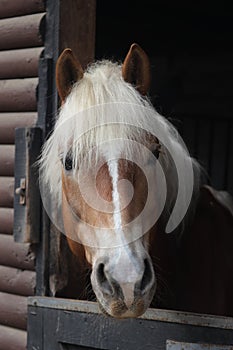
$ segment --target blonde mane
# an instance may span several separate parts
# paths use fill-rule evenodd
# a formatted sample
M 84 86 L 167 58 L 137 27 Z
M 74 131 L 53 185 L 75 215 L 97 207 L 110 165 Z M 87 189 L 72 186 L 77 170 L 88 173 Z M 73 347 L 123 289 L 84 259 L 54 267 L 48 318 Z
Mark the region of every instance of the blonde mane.
M 176 168 L 170 157 L 168 150 L 169 148 L 179 160 L 190 159 L 195 169 L 199 169 L 197 163 L 190 158 L 189 154 L 176 130 L 169 121 L 159 114 L 152 105 L 148 98 L 144 97 L 130 84 L 123 80 L 121 72 L 121 65 L 107 60 L 103 60 L 90 65 L 81 80 L 75 84 L 60 110 L 53 132 L 44 145 L 39 163 L 40 169 L 40 180 L 50 193 L 57 206 L 61 206 L 61 182 L 62 161 L 70 151 L 76 168 L 78 163 L 85 153 L 101 144 L 116 139 L 134 140 L 139 143 L 146 143 L 146 138 L 150 132 L 157 137 L 162 146 L 160 161 L 166 174 L 169 189 L 168 194 L 170 196 L 168 206 L 175 202 L 177 191 L 177 185 L 174 180 L 177 176 Z M 137 156 L 137 147 L 133 149 L 127 144 L 124 154 Z M 90 151 L 90 156 L 86 157 L 86 168 L 93 167 L 93 157 Z M 198 189 L 198 171 L 194 173 L 196 186 L 194 192 Z M 95 152 L 95 159 L 99 157 L 98 148 Z

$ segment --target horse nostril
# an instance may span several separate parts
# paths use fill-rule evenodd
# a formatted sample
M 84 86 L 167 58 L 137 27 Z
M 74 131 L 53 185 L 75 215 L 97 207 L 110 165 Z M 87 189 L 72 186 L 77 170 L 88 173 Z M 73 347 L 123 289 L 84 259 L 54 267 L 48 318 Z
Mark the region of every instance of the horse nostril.
M 97 269 L 97 275 L 98 281 L 101 285 L 103 283 L 107 280 L 104 270 L 104 264 L 103 263 L 99 264 L 99 265 Z
M 111 285 L 108 280 L 108 279 L 104 270 L 105 267 L 103 263 L 100 263 L 98 267 L 97 266 L 97 271 L 96 273 L 98 282 L 101 287 L 102 290 L 107 294 L 113 294 L 113 289 Z
M 152 268 L 150 263 L 149 263 L 148 259 L 145 259 L 144 262 L 145 267 L 143 276 L 141 282 L 141 288 L 140 288 L 142 292 L 145 292 L 146 288 L 147 290 L 148 285 L 150 285 L 153 278 Z

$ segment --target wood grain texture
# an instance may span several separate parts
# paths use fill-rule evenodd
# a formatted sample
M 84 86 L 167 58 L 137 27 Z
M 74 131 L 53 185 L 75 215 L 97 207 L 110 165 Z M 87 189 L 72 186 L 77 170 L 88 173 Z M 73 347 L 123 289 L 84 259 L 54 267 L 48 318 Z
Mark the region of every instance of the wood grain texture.
M 34 47 L 41 46 L 43 43 L 42 38 L 40 32 L 40 28 L 42 21 L 43 16 L 44 18 L 44 13 L 38 13 L 40 14 L 35 14 L 24 16 L 12 18 L 2 19 L 0 22 L 0 30 L 1 34 L 0 39 L 0 49 L 2 50 L 19 48 Z
M 14 214 L 14 210 L 11 208 L 0 208 L 0 232 L 6 234 L 12 234 L 13 232 L 13 226 Z
M 0 143 L 5 144 L 13 144 L 15 141 L 15 129 L 20 127 L 33 126 L 36 124 L 37 118 L 37 112 L 15 112 L 9 113 L 5 112 L 7 113 L 0 113 Z
M 6 293 L 0 292 L 0 324 L 25 330 L 26 330 L 27 322 L 27 298 L 22 296 Z
M 28 78 L 26 79 L 20 79 L 0 80 L 0 92 L 1 90 L 0 99 L 0 111 L 4 112 L 17 111 L 36 111 L 37 107 L 36 94 L 36 90 L 38 83 L 38 78 Z
M 46 350 L 50 348 L 54 350 L 65 349 L 87 349 L 140 350 L 142 349 L 155 350 L 162 350 L 166 349 L 166 341 L 170 339 L 181 342 L 200 343 L 208 343 L 226 345 L 232 345 L 233 333 L 232 329 L 224 329 L 224 324 L 227 323 L 228 318 L 221 318 L 222 324 L 222 328 L 219 322 L 218 327 L 206 326 L 202 326 L 202 317 L 205 323 L 205 315 L 185 314 L 189 318 L 193 316 L 199 319 L 199 325 L 181 323 L 179 319 L 182 313 L 171 311 L 172 314 L 176 313 L 177 319 L 172 322 L 168 321 L 170 317 L 170 311 L 166 310 L 161 310 L 164 318 L 156 319 L 156 314 L 160 314 L 160 310 L 149 309 L 151 317 L 154 313 L 154 318 L 115 319 L 99 313 L 91 313 L 88 302 L 86 302 L 86 310 L 79 311 L 79 302 L 77 302 L 76 309 L 70 309 L 68 301 L 66 309 L 60 309 L 59 304 L 60 300 L 53 298 L 45 298 L 52 307 L 46 307 L 46 301 L 43 306 L 37 306 L 36 298 L 33 297 L 33 306 L 29 304 L 29 338 L 28 342 L 29 346 Z M 75 307 L 75 300 L 71 303 Z
M 1 10 L 0 14 L 0 18 L 8 17 L 17 16 L 35 13 L 37 12 L 41 12 L 45 10 L 45 1 L 43 0 L 20 0 L 14 1 L 4 0 L 0 0 L 0 6 Z
M 29 244 L 23 244 L 14 242 L 13 236 L 4 234 L 0 234 L 0 265 L 3 265 L 16 268 L 29 270 L 33 271 L 35 268 L 35 255 L 32 250 L 32 249 Z
M 11 208 L 13 207 L 14 189 L 14 177 L 0 177 L 0 207 L 4 207 Z
M 66 48 L 71 48 L 74 53 L 81 63 L 83 68 L 94 59 L 95 41 L 95 27 L 96 5 L 96 0 L 60 0 L 60 36 L 59 40 L 60 44 L 59 51 L 62 52 Z
M 6 326 L 0 325 L 0 338 L 1 350 L 26 350 L 27 336 L 27 335 L 26 331 L 21 330 Z
M 34 77 L 38 76 L 38 64 L 40 55 L 44 47 L 38 47 L 34 48 L 30 48 L 14 50 L 0 51 L 0 79 L 19 78 Z
M 20 295 L 25 296 L 29 296 L 34 294 L 34 290 L 36 281 L 36 276 L 34 271 L 23 270 L 10 267 L 6 266 L 1 266 L 0 264 L 0 291 L 8 293 Z
M 13 176 L 14 174 L 14 162 L 15 150 L 15 146 L 13 145 L 0 145 L 0 176 Z

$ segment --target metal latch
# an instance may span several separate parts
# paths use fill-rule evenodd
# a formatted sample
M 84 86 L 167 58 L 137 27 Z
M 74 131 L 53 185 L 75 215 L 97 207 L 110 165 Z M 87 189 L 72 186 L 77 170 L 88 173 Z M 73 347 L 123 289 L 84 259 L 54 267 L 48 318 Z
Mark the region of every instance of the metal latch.
M 16 188 L 15 193 L 20 196 L 19 199 L 19 204 L 21 205 L 25 205 L 26 201 L 26 180 L 25 178 L 21 178 L 20 181 L 20 187 Z

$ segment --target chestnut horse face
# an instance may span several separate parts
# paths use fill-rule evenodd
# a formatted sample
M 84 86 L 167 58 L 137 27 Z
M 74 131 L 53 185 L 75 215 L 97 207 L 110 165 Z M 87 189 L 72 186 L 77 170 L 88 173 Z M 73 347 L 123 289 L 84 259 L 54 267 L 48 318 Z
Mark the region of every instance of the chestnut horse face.
M 147 181 L 138 167 L 131 162 L 120 158 L 119 149 L 117 154 L 112 153 L 107 159 L 103 152 L 99 156 L 102 165 L 98 171 L 94 168 L 88 170 L 88 177 L 84 170 L 80 175 L 80 169 L 73 175 L 71 161 L 67 156 L 63 161 L 62 182 L 63 203 L 62 207 L 64 227 L 69 237 L 75 237 L 84 247 L 86 258 L 92 267 L 91 281 L 93 289 L 100 304 L 105 312 L 114 317 L 135 317 L 142 314 L 149 305 L 155 292 L 156 282 L 151 260 L 148 251 L 148 242 L 149 232 L 143 232 L 143 224 L 136 220 L 134 225 L 129 225 L 140 213 L 144 208 L 147 198 Z M 149 62 L 145 53 L 138 45 L 133 44 L 122 67 L 122 76 L 126 82 L 135 84 L 137 89 L 142 95 L 146 94 L 149 87 L 150 78 L 149 69 Z M 83 72 L 80 63 L 75 59 L 70 50 L 65 50 L 58 60 L 57 67 L 57 85 L 59 94 L 63 103 L 70 90 L 70 81 L 80 81 L 83 77 Z M 94 200 L 90 194 L 88 203 L 84 199 L 79 183 L 84 181 L 86 192 L 93 187 L 92 181 L 95 181 L 96 190 L 100 198 L 111 205 L 110 211 L 98 210 L 93 204 Z M 153 216 L 153 208 L 147 208 L 147 216 L 149 211 Z M 125 180 L 131 183 L 131 186 L 126 186 Z M 133 185 L 134 191 L 133 198 L 131 189 Z M 88 235 L 89 242 L 85 242 Z
M 156 222 L 162 212 L 169 213 L 169 233 L 182 219 L 187 207 L 186 202 L 191 198 L 192 190 L 190 183 L 192 176 L 190 159 L 171 124 L 156 112 L 145 95 L 149 87 L 150 78 L 148 58 L 143 50 L 137 45 L 133 43 L 122 65 L 105 60 L 90 66 L 84 74 L 80 64 L 68 48 L 58 58 L 56 74 L 58 91 L 62 105 L 53 133 L 44 145 L 40 163 L 41 177 L 44 186 L 42 198 L 48 196 L 54 205 L 48 205 L 49 215 L 53 222 L 67 237 L 70 248 L 74 254 L 79 255 L 81 245 L 85 253 L 86 259 L 92 267 L 91 281 L 93 289 L 102 308 L 108 314 L 115 317 L 136 317 L 142 314 L 150 304 L 156 289 L 156 281 L 151 259 L 148 252 L 151 241 L 157 239 Z M 171 204 L 175 202 L 176 195 L 178 199 L 170 215 Z M 177 176 L 182 186 L 177 189 Z M 185 181 L 184 174 L 188 174 L 189 182 Z
M 141 315 L 148 307 L 155 293 L 156 282 L 151 259 L 148 253 L 149 240 L 149 232 L 144 234 L 143 222 L 132 223 L 141 213 L 147 200 L 147 180 L 138 166 L 123 159 L 117 159 L 113 158 L 102 165 L 98 171 L 94 167 L 88 170 L 89 174 L 83 174 L 87 189 L 92 187 L 91 181 L 95 178 L 95 185 L 99 196 L 111 206 L 111 210 L 102 212 L 90 204 L 95 202 L 95 193 L 90 193 L 89 204 L 84 199 L 79 184 L 82 180 L 76 181 L 71 169 L 71 162 L 66 159 L 65 163 L 69 163 L 68 171 L 64 163 L 62 180 L 63 200 L 63 218 L 65 231 L 69 233 L 69 237 L 74 237 L 83 244 L 86 257 L 92 268 L 91 281 L 93 289 L 100 304 L 105 312 L 114 317 L 135 317 Z M 147 209 L 147 215 L 154 217 L 155 208 L 153 202 Z M 151 179 L 155 176 L 149 161 L 145 166 Z M 131 190 L 132 185 L 134 189 L 133 197 Z

